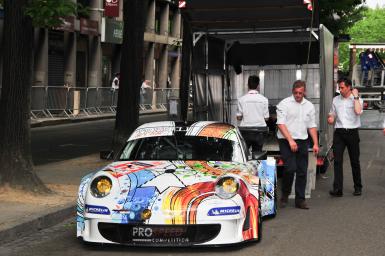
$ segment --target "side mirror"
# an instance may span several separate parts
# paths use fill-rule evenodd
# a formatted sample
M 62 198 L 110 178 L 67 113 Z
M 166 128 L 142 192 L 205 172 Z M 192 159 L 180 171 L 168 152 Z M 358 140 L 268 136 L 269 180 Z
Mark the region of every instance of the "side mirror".
M 101 151 L 100 154 L 100 159 L 107 160 L 113 160 L 114 156 L 114 152 L 110 150 L 111 151 Z

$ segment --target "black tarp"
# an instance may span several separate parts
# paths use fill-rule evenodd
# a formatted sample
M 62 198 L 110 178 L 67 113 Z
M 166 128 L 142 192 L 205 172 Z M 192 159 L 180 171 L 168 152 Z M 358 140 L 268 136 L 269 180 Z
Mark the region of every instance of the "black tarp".
M 242 65 L 270 65 L 319 63 L 319 57 L 320 49 L 319 44 L 313 35 L 310 35 L 310 30 L 316 29 L 313 33 L 318 34 L 319 22 L 318 13 L 318 0 L 313 0 L 313 12 L 309 10 L 302 0 L 186 0 L 186 7 L 181 9 L 182 16 L 184 21 L 184 36 L 183 43 L 185 50 L 182 54 L 184 58 L 183 62 L 191 60 L 189 55 L 193 53 L 192 63 L 184 63 L 182 67 L 182 82 L 181 91 L 187 90 L 191 71 L 196 74 L 206 73 L 206 81 L 210 74 L 224 72 L 224 55 L 228 56 L 225 61 L 240 72 Z M 207 46 L 211 51 L 206 56 L 205 43 L 205 37 L 198 37 L 207 34 L 209 39 Z M 181 98 L 183 103 L 182 113 L 187 113 L 186 101 Z M 186 43 L 191 44 L 194 39 L 195 47 L 187 50 Z M 186 34 L 187 30 L 194 34 L 195 38 L 191 38 L 191 33 L 187 41 Z M 187 116 L 183 114 L 183 119 Z
M 219 30 L 234 29 L 238 30 L 243 29 L 269 29 L 267 30 L 288 28 L 301 29 L 310 27 L 312 12 L 307 9 L 307 5 L 303 3 L 303 0 L 186 0 L 186 8 L 182 9 L 184 15 L 188 17 L 193 31 L 210 30 L 218 31 Z M 317 6 L 317 0 L 313 1 L 313 8 L 315 12 L 314 21 L 314 28 L 319 26 Z

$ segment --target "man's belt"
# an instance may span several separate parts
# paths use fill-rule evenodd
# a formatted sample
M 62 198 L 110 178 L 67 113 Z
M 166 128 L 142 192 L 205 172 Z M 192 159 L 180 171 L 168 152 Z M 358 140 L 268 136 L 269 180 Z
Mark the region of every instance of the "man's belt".
M 359 129 L 357 128 L 336 128 L 336 131 L 346 131 L 344 132 L 350 131 L 354 131 Z
M 269 128 L 267 126 L 263 127 L 257 126 L 246 126 L 242 127 L 238 127 L 241 132 L 243 131 L 246 132 L 267 132 L 265 133 L 269 132 Z

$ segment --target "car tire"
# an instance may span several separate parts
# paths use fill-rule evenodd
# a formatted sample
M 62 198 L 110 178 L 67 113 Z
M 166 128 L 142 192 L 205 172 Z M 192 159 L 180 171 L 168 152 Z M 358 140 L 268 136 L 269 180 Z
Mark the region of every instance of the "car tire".
M 258 229 L 257 233 L 258 235 L 257 242 L 260 242 L 262 239 L 262 213 L 261 209 L 259 206 L 258 213 Z

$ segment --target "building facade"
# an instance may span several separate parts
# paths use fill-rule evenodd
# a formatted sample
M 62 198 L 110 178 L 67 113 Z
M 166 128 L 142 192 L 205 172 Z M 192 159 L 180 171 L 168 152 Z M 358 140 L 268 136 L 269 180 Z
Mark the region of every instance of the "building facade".
M 120 70 L 121 46 L 123 35 L 123 0 L 73 0 L 83 6 L 86 14 L 63 18 L 63 25 L 54 29 L 35 28 L 34 69 L 33 86 L 60 87 L 64 86 L 73 87 L 110 87 L 114 74 L 125 70 Z M 181 16 L 178 8 L 177 1 L 167 0 L 149 0 L 148 13 L 146 20 L 144 39 L 145 45 L 143 54 L 144 66 L 143 78 L 151 81 L 152 88 L 179 88 L 181 52 Z M 2 30 L 3 22 L 0 16 L 0 39 L 4 36 Z M 0 56 L 0 66 L 2 61 Z

